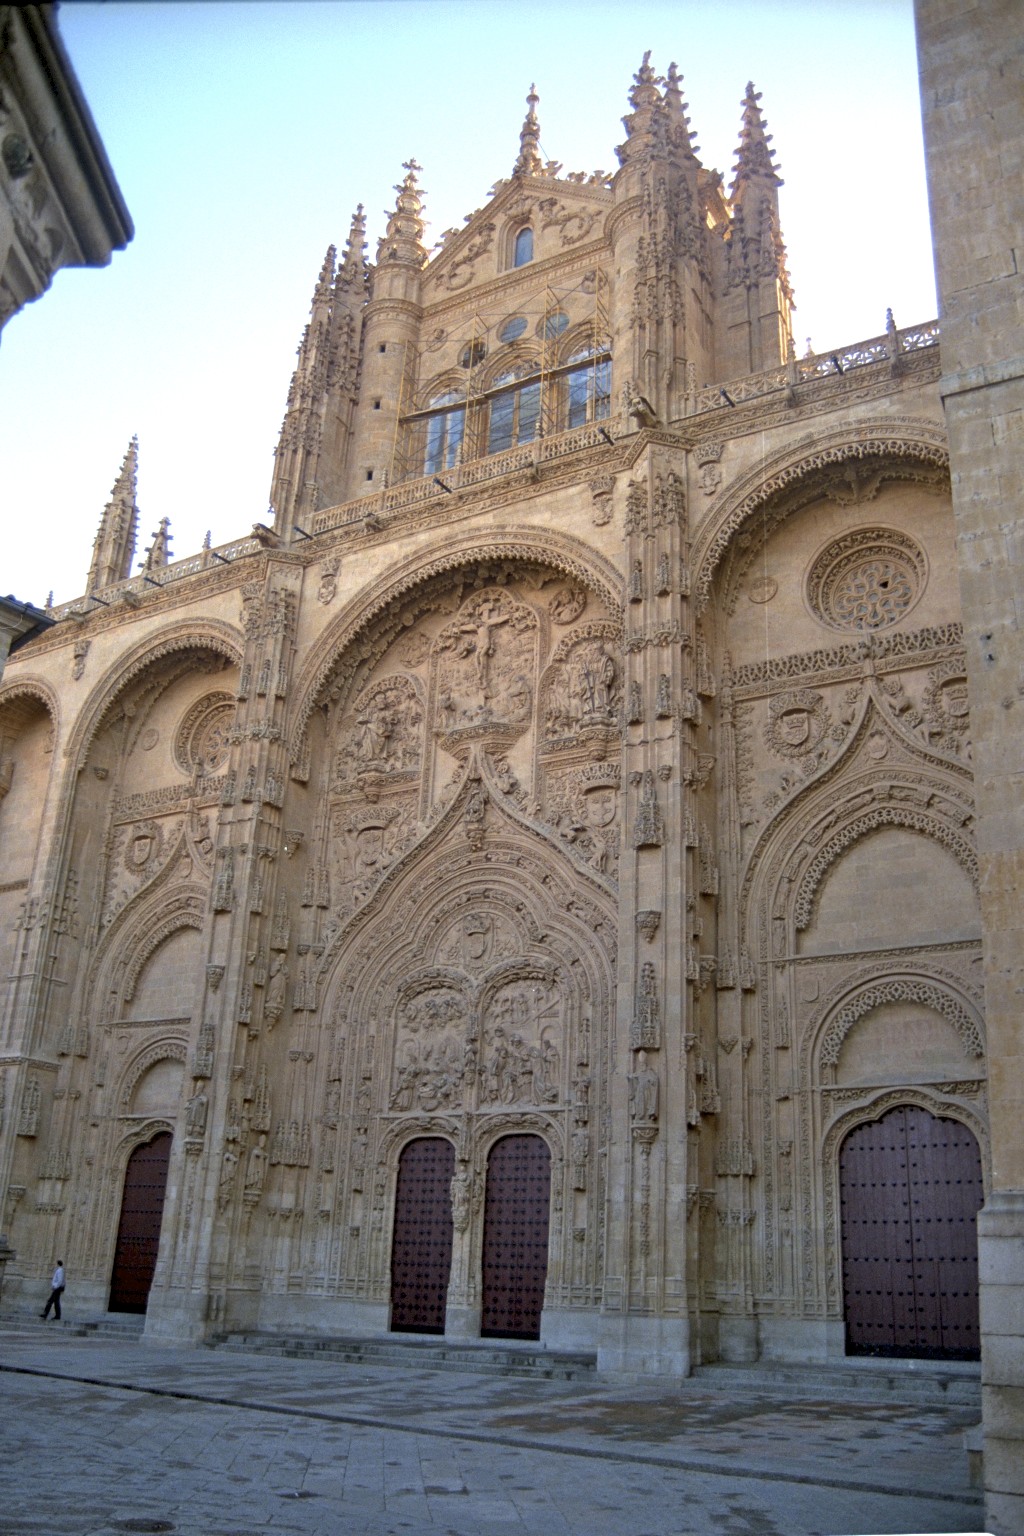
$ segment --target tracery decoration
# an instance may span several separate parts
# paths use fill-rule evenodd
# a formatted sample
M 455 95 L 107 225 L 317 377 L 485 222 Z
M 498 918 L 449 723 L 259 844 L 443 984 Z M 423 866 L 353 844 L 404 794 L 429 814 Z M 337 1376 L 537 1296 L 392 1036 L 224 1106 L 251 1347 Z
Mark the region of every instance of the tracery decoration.
M 953 1024 L 960 1038 L 965 1056 L 975 1058 L 984 1057 L 985 1050 L 978 1021 L 947 988 L 925 978 L 890 977 L 880 979 L 859 989 L 831 1018 L 822 1036 L 818 1050 L 818 1060 L 822 1067 L 838 1066 L 841 1049 L 847 1034 L 858 1021 L 876 1008 L 890 1003 L 915 1002 L 939 1012 Z
M 922 596 L 927 580 L 927 562 L 922 548 L 907 534 L 890 528 L 870 527 L 849 531 L 831 542 L 813 561 L 804 583 L 808 604 L 816 619 L 834 629 L 863 632 L 888 628 L 904 619 Z
M 213 692 L 199 699 L 188 709 L 175 734 L 174 743 L 174 757 L 179 767 L 188 775 L 198 772 L 204 776 L 210 776 L 220 772 L 226 765 L 230 750 L 229 732 L 233 724 L 235 708 L 234 696 L 226 692 Z
M 160 660 L 183 652 L 205 651 L 222 658 L 222 665 L 241 665 L 242 639 L 238 631 L 228 624 L 214 620 L 182 620 L 161 631 L 158 638 L 149 638 L 129 650 L 113 674 L 108 673 L 95 687 L 87 700 L 65 748 L 65 755 L 74 763 L 83 766 L 94 737 L 113 706 L 131 684 Z

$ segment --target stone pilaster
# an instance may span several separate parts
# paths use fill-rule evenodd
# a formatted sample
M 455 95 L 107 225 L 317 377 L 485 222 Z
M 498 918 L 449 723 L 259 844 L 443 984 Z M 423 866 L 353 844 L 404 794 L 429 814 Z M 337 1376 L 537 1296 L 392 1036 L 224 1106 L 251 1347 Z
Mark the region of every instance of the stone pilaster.
M 940 306 L 944 407 L 949 438 L 975 762 L 992 1146 L 992 1189 L 979 1219 L 985 1484 L 988 1528 L 1002 1536 L 1024 1531 L 1024 1105 L 1024 684 L 1024 618 L 1019 577 L 1024 559 L 1024 350 L 1021 339 L 1024 281 L 1020 263 L 1022 186 L 1018 151 L 1024 131 L 1020 73 L 1024 17 L 1014 0 L 965 7 L 956 0 L 918 0 L 916 8 L 924 126 Z

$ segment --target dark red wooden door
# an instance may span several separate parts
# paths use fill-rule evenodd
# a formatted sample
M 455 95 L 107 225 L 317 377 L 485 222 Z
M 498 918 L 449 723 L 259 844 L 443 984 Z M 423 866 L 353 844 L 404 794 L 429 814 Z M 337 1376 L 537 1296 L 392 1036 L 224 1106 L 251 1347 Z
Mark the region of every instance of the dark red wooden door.
M 484 1218 L 482 1275 L 483 1289 L 481 1336 L 537 1339 L 539 1335 L 547 1268 L 550 1185 L 550 1153 L 545 1141 L 534 1135 L 514 1135 L 502 1139 L 493 1147 L 488 1163 Z
M 422 1138 L 409 1143 L 401 1153 L 397 1182 L 391 1266 L 391 1330 L 443 1334 L 451 1262 L 453 1233 L 450 1188 L 455 1162 L 453 1145 L 442 1138 Z
M 109 1310 L 114 1312 L 144 1313 L 156 1265 L 172 1138 L 171 1133 L 162 1133 L 147 1144 L 136 1148 L 130 1156 L 126 1169 L 110 1291 Z
M 858 1127 L 844 1141 L 840 1155 L 840 1174 L 844 1301 L 847 1353 L 960 1359 L 978 1359 L 979 1347 L 976 1217 L 983 1198 L 980 1152 L 974 1135 L 959 1122 L 935 1117 L 917 1106 L 905 1105 L 888 1112 L 879 1121 Z

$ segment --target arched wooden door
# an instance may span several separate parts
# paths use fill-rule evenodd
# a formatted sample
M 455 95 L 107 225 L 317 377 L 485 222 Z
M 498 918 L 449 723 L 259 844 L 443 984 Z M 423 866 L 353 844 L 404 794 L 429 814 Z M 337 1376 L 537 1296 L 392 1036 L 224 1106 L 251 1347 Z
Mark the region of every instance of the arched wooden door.
M 452 1251 L 453 1231 L 450 1190 L 455 1161 L 453 1144 L 441 1138 L 423 1138 L 410 1142 L 401 1153 L 397 1181 L 391 1265 L 391 1330 L 443 1334 Z
M 872 1123 L 859 1126 L 846 1137 L 840 1152 L 840 1180 L 844 1302 L 847 1353 L 953 1359 L 979 1358 L 978 1287 L 976 1219 L 983 1197 L 980 1151 L 974 1135 L 958 1121 L 936 1117 L 920 1107 L 902 1104 Z
M 534 1135 L 511 1135 L 496 1142 L 488 1161 L 483 1234 L 481 1336 L 539 1339 L 547 1267 L 550 1188 L 550 1153 L 544 1140 Z
M 110 1291 L 109 1310 L 113 1312 L 144 1313 L 156 1265 L 172 1138 L 171 1133 L 161 1133 L 148 1143 L 135 1149 L 130 1156 L 126 1168 Z

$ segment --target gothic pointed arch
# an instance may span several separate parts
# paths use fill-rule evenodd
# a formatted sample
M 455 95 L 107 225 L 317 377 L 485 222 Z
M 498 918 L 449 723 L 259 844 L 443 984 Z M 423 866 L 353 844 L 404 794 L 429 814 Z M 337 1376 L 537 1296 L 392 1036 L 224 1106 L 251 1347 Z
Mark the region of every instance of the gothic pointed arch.
M 714 500 L 708 516 L 696 533 L 693 547 L 694 593 L 700 613 L 707 607 L 713 583 L 717 586 L 728 609 L 749 553 L 744 534 L 754 524 L 759 532 L 768 531 L 795 511 L 824 495 L 852 493 L 870 499 L 885 480 L 912 480 L 931 488 L 948 488 L 949 455 L 944 432 L 938 425 L 924 420 L 894 423 L 881 418 L 859 424 L 853 432 L 847 425 L 814 435 L 811 440 L 787 446 L 755 466 Z
M 361 1209 L 372 1189 L 373 1224 L 382 1241 L 368 1244 L 359 1259 L 366 1294 L 385 1299 L 388 1284 L 387 1215 L 401 1149 L 419 1136 L 432 1135 L 455 1141 L 458 1162 L 452 1197 L 458 1233 L 479 1213 L 488 1149 L 504 1133 L 538 1133 L 550 1149 L 557 1188 L 558 1225 L 551 1238 L 560 1257 L 553 1285 L 569 1287 L 573 1235 L 561 1217 L 571 1176 L 595 1213 L 604 1195 L 596 1157 L 601 1111 L 611 1090 L 617 908 L 610 882 L 580 866 L 549 837 L 545 839 L 480 766 L 484 748 L 470 750 L 459 788 L 418 843 L 398 859 L 360 909 L 324 950 L 318 988 L 325 1076 L 336 1085 L 340 1142 L 327 1161 L 346 1161 Z

